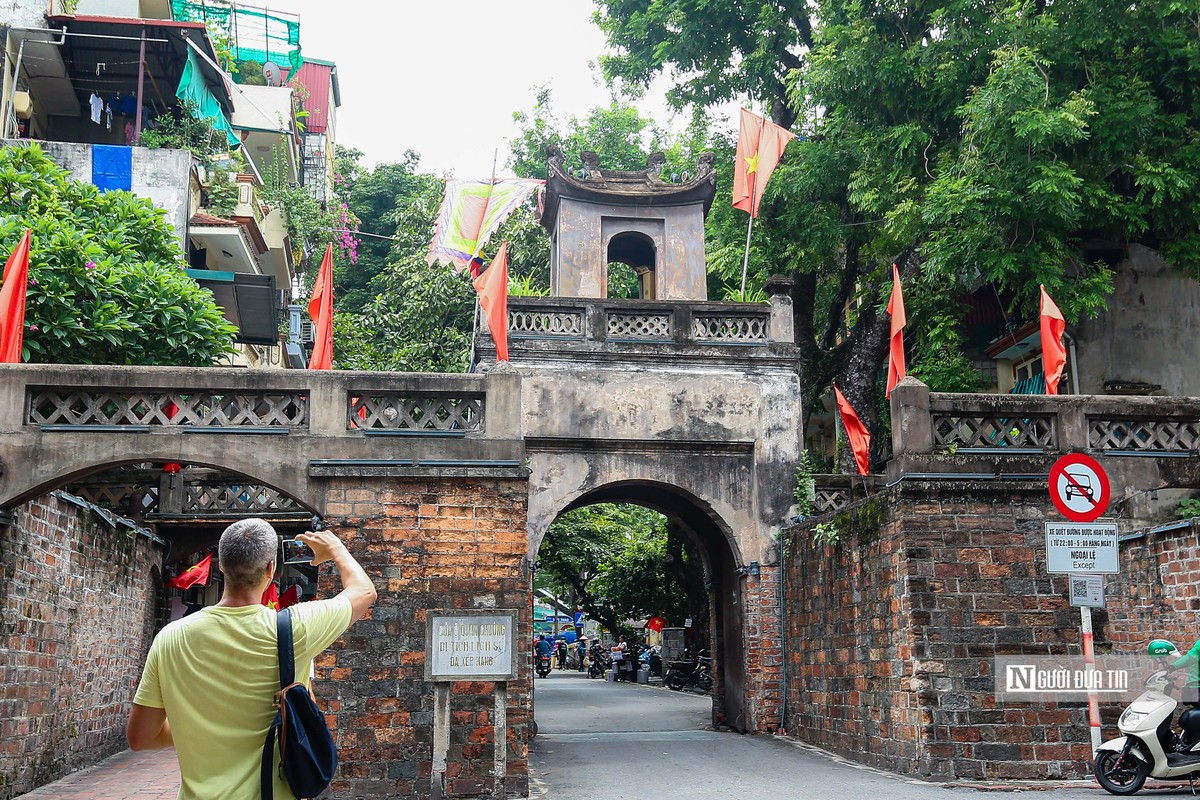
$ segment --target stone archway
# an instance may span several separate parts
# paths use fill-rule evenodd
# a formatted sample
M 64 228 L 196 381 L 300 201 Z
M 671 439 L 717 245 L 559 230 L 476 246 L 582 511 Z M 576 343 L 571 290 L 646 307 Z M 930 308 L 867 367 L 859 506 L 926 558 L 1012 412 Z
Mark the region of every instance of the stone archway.
M 679 487 L 650 480 L 625 480 L 605 484 L 579 494 L 564 505 L 555 515 L 598 503 L 626 503 L 645 507 L 661 513 L 697 547 L 703 561 L 709 605 L 709 624 L 708 637 L 713 647 L 714 667 L 713 724 L 727 726 L 743 732 L 752 728 L 746 700 L 746 633 L 742 609 L 745 603 L 743 587 L 747 571 L 741 561 L 736 540 L 730 527 L 708 504 Z M 535 559 L 549 525 L 548 520 L 535 539 L 531 538 L 530 557 Z

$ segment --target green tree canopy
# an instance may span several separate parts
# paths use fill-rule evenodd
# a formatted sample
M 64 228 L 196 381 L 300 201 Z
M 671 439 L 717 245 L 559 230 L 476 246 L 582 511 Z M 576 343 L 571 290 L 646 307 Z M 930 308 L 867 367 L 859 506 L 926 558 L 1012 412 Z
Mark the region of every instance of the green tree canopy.
M 1039 282 L 1045 284 L 1070 320 L 1100 309 L 1111 290 L 1111 269 L 1086 247 L 1089 240 L 1155 246 L 1181 270 L 1200 275 L 1200 146 L 1197 141 L 1200 47 L 1187 35 L 1198 23 L 1195 10 L 1170 0 L 1134 4 L 1087 0 L 1047 3 L 1036 0 L 945 0 L 884 6 L 848 0 L 815 0 L 789 11 L 763 8 L 774 24 L 758 25 L 740 0 L 705 3 L 703 16 L 682 14 L 692 3 L 600 2 L 599 22 L 621 54 L 606 64 L 612 73 L 632 78 L 668 67 L 681 76 L 677 97 L 707 106 L 727 97 L 725 87 L 706 96 L 692 81 L 757 53 L 778 55 L 776 67 L 787 66 L 785 99 L 800 131 L 771 181 L 755 233 L 757 283 L 785 264 L 795 281 L 793 304 L 807 410 L 835 378 L 866 423 L 877 430 L 881 400 L 878 381 L 886 350 L 888 316 L 883 312 L 891 263 L 900 264 L 907 293 L 911 371 L 947 388 L 963 388 L 974 375 L 962 356 L 963 296 L 985 287 L 1011 312 L 1034 312 Z M 746 81 L 732 87 L 772 104 L 776 121 L 789 122 L 765 65 L 749 59 Z M 710 247 L 728 246 L 727 232 L 710 235 Z M 779 57 L 781 46 L 797 59 Z
M 51 363 L 207 366 L 232 350 L 233 326 L 224 318 L 211 293 L 184 274 L 183 255 L 174 230 L 150 201 L 119 190 L 103 193 L 91 185 L 74 180 L 35 145 L 0 147 L 0 249 L 9 254 L 27 227 L 32 233 L 23 358 L 28 361 Z

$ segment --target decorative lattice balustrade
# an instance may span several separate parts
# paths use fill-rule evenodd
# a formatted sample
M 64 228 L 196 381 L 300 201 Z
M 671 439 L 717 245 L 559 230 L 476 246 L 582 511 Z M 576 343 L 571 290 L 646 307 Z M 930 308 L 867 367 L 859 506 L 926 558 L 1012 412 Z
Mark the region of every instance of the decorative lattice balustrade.
M 773 343 L 791 346 L 790 315 L 776 314 L 773 329 L 773 307 L 767 304 L 694 301 L 675 302 L 643 300 L 515 297 L 509 299 L 508 320 L 510 338 L 518 342 L 517 347 L 536 348 L 535 340 L 567 342 L 585 342 L 612 343 L 618 346 L 645 345 L 673 347 L 707 347 L 715 345 L 738 345 L 758 348 Z M 477 346 L 491 348 L 490 337 L 485 332 L 476 339 Z
M 292 512 L 305 512 L 304 508 L 295 500 L 270 487 L 258 484 L 225 484 L 217 485 L 201 484 L 185 486 L 183 496 L 183 513 L 187 515 L 226 515 L 267 516 L 272 514 Z
M 814 506 L 817 513 L 823 513 L 839 510 L 849 503 L 849 490 L 842 488 L 830 488 L 818 486 L 815 491 Z
M 672 337 L 672 315 L 668 312 L 639 313 L 635 312 L 608 312 L 607 317 L 607 337 L 619 339 L 648 339 L 667 340 Z
M 754 344 L 762 344 L 769 341 L 769 314 L 749 315 L 738 314 L 726 315 L 698 315 L 693 318 L 692 335 L 698 342 L 712 342 Z
M 139 489 L 141 488 L 125 485 L 96 485 L 92 486 L 67 486 L 67 492 L 99 507 L 113 510 L 125 515 L 138 516 L 150 513 L 157 509 L 157 489 Z
M 1083 452 L 1113 459 L 1107 463 L 1116 485 L 1122 481 L 1145 482 L 1148 474 L 1157 474 L 1161 485 L 1193 486 L 1200 471 L 1200 398 L 1096 395 L 1010 395 L 953 393 L 932 393 L 921 383 L 908 378 L 893 390 L 891 401 L 893 459 L 887 467 L 890 481 L 907 476 L 967 476 L 974 480 L 1044 480 L 1052 462 L 1064 453 Z M 1112 466 L 1137 463 L 1130 456 L 1158 460 L 1157 473 L 1136 472 L 1144 467 Z
M 350 398 L 347 419 L 347 427 L 372 432 L 395 432 L 464 434 L 482 429 L 484 417 L 484 396 L 481 392 L 455 395 L 413 392 L 409 393 L 394 392 L 374 393 Z
M 545 311 L 510 309 L 508 317 L 510 335 L 516 337 L 527 336 L 531 337 L 568 338 L 578 338 L 583 335 L 584 325 L 583 312 L 579 310 L 549 310 Z
M 31 388 L 28 394 L 27 423 L 44 427 L 183 426 L 205 428 L 301 428 L 308 424 L 308 398 L 305 392 L 259 392 L 242 390 L 191 392 L 168 390 L 149 390 L 133 391 L 92 389 Z
M 1117 450 L 1137 452 L 1187 453 L 1200 449 L 1200 419 L 1179 420 L 1173 419 L 1116 419 L 1096 417 L 1088 417 L 1088 444 L 1094 450 Z
M 961 413 L 933 413 L 932 424 L 935 447 L 946 449 L 971 448 L 1027 448 L 1050 449 L 1055 448 L 1055 420 L 1053 415 L 1031 414 L 1024 416 L 959 414 Z

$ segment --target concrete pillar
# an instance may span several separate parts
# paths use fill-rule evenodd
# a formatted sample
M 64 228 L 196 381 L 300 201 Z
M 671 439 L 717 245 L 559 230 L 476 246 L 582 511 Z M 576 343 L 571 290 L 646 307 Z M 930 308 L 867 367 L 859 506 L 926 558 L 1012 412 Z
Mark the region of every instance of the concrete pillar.
M 793 304 L 790 294 L 794 282 L 789 278 L 780 275 L 770 276 L 764 288 L 768 294 L 771 307 L 770 327 L 768 337 L 770 341 L 775 342 L 793 343 L 795 338 L 794 329 Z
M 25 378 L 29 371 L 29 367 L 22 365 L 14 365 L 10 367 L 0 366 L 0 432 L 19 432 L 24 425 L 26 410 L 26 402 L 25 393 L 27 382 Z M 5 376 L 6 371 L 11 373 Z
M 332 373 L 310 376 L 309 393 L 309 429 L 315 435 L 336 436 L 345 434 L 347 426 L 347 396 L 345 384 Z
M 485 381 L 486 395 L 484 418 L 484 438 L 493 439 L 519 439 L 522 435 L 521 427 L 522 413 L 521 376 L 517 369 L 507 362 L 498 362 L 487 374 Z
M 893 388 L 890 400 L 890 406 L 892 422 L 893 454 L 897 456 L 919 453 L 931 453 L 933 449 L 933 435 L 930 408 L 930 393 L 927 386 L 915 378 L 908 376 Z
M 1086 413 L 1082 404 L 1070 398 L 1062 398 L 1057 405 L 1056 423 L 1057 427 L 1055 442 L 1058 451 L 1067 452 L 1086 451 L 1089 447 L 1089 436 Z

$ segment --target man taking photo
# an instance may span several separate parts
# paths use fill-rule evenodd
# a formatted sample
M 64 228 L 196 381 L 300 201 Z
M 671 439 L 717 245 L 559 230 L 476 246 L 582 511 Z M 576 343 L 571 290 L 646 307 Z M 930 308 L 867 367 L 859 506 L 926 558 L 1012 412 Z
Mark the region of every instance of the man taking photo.
M 158 633 L 151 647 L 127 727 L 128 744 L 134 751 L 176 747 L 182 781 L 178 800 L 259 800 L 262 752 L 267 731 L 276 712 L 273 702 L 280 685 L 275 611 L 261 604 L 261 596 L 274 577 L 279 544 L 275 529 L 263 519 L 247 519 L 232 524 L 221 535 L 217 557 L 226 582 L 219 603 L 171 623 Z M 376 598 L 375 586 L 342 542 L 328 530 L 300 534 L 297 538 L 313 550 L 313 565 L 333 560 L 344 588 L 335 598 L 292 605 L 295 675 L 307 682 L 313 658 L 335 641 L 352 623 L 362 617 Z M 295 798 L 276 768 L 274 794 L 278 800 Z

